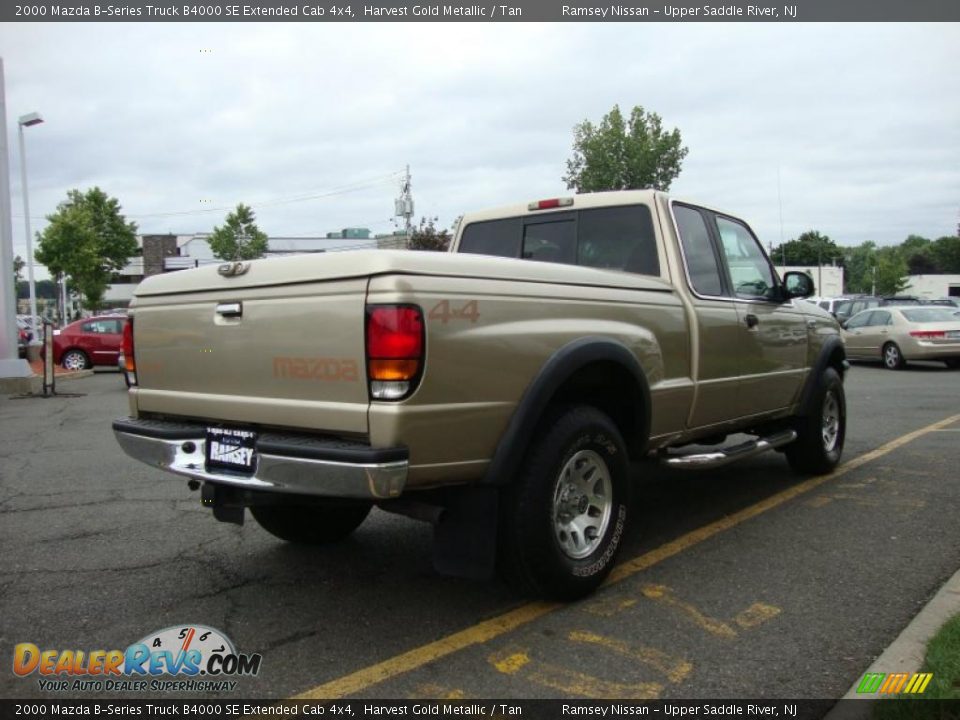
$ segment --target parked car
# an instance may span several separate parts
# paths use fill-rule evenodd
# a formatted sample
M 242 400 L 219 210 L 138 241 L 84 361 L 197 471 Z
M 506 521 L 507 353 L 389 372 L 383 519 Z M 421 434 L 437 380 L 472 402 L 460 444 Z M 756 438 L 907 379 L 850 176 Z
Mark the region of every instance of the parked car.
M 960 320 L 952 309 L 933 306 L 898 307 L 894 306 L 862 311 L 841 326 L 848 357 L 852 359 L 881 360 L 888 369 L 902 369 L 908 360 L 941 360 L 950 368 L 960 368 Z
M 940 306 L 944 306 L 956 310 L 960 309 L 960 297 L 943 297 L 927 301 L 925 304 Z
M 842 297 L 838 297 L 836 298 L 819 298 L 815 304 L 835 316 L 837 307 L 842 303 L 850 300 L 850 298 Z
M 924 300 L 916 296 L 904 295 L 896 295 L 883 297 L 880 304 L 882 306 L 894 306 L 917 305 L 921 305 L 926 304 Z
M 842 301 L 836 304 L 833 311 L 838 322 L 842 323 L 862 311 L 868 309 L 880 306 L 882 299 L 878 297 L 870 296 L 862 296 Z
M 80 320 L 65 326 L 53 339 L 54 362 L 60 364 L 67 370 L 80 370 L 97 366 L 117 366 L 120 351 L 123 328 L 128 318 L 124 315 L 103 315 Z

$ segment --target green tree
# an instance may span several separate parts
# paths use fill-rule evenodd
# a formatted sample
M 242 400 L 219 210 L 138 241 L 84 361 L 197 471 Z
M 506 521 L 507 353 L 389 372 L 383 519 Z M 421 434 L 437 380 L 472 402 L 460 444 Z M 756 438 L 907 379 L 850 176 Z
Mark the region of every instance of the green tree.
M 856 247 L 844 248 L 845 290 L 850 293 L 870 293 L 873 287 L 874 273 L 877 264 L 876 255 L 877 249 L 876 244 L 871 241 L 867 241 Z
M 903 291 L 908 284 L 907 277 L 909 269 L 901 247 L 883 247 L 876 252 L 876 294 L 881 296 L 894 295 Z
M 901 253 L 906 261 L 908 268 L 908 274 L 914 275 L 919 274 L 934 274 L 940 272 L 936 258 L 934 254 L 932 245 L 929 239 L 916 235 L 910 235 L 900 246 Z
M 13 260 L 14 282 L 14 287 L 16 296 L 19 297 L 20 288 L 23 281 L 22 272 L 26 263 L 19 255 L 16 255 Z
M 814 230 L 811 230 L 803 233 L 795 239 L 790 240 L 774 248 L 771 252 L 771 257 L 777 263 L 789 266 L 812 265 L 828 265 L 838 261 L 842 262 L 844 255 L 843 250 L 829 237 Z
M 268 236 L 258 228 L 255 222 L 255 215 L 251 207 L 239 203 L 235 211 L 228 214 L 223 227 L 215 227 L 209 241 L 210 248 L 216 258 L 230 261 L 256 259 L 264 256 L 268 246 Z
M 596 126 L 587 119 L 574 127 L 573 156 L 566 161 L 567 171 L 563 178 L 568 187 L 580 192 L 650 188 L 668 190 L 672 182 L 680 174 L 682 161 L 688 153 L 688 148 L 682 146 L 680 132 L 676 128 L 669 132 L 663 129 L 661 117 L 655 113 L 648 113 L 640 106 L 633 107 L 628 120 L 624 118 L 617 104 Z
M 59 205 L 56 212 L 47 217 L 48 225 L 38 237 L 39 242 L 35 256 L 54 276 L 64 273 L 72 286 L 83 296 L 83 305 L 94 311 L 100 306 L 105 291 L 113 275 L 127 264 L 138 249 L 136 237 L 137 225 L 127 221 L 120 211 L 120 203 L 96 186 L 83 193 L 76 189 L 69 191 L 67 200 Z
M 420 224 L 412 232 L 408 248 L 414 250 L 446 252 L 452 239 L 450 232 L 446 229 L 438 231 L 435 226 L 438 218 L 422 218 Z
M 960 273 L 960 236 L 944 236 L 936 240 L 931 243 L 931 253 L 935 259 L 938 268 L 940 273 L 951 274 Z
M 35 281 L 35 291 L 37 299 L 57 300 L 58 296 L 58 288 L 55 280 L 48 279 Z M 18 291 L 18 299 L 27 299 L 29 296 L 29 289 L 26 282 L 22 284 Z

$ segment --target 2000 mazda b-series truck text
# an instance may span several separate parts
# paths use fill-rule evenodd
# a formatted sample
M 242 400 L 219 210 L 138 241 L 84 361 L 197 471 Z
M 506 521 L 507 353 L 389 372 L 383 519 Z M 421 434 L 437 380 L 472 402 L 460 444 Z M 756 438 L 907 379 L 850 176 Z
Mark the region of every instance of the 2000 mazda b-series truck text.
M 611 570 L 628 518 L 631 461 L 658 460 L 678 467 L 707 468 L 779 447 L 793 467 L 805 472 L 826 473 L 838 463 L 845 437 L 844 349 L 835 320 L 812 304 L 797 300 L 814 291 L 809 276 L 788 272 L 781 281 L 748 225 L 736 217 L 650 191 L 624 191 L 547 200 L 463 216 L 449 253 L 367 250 L 230 263 L 150 277 L 136 291 L 124 344 L 131 414 L 112 425 L 119 443 L 131 457 L 187 478 L 219 520 L 242 522 L 246 507 L 265 530 L 289 542 L 334 542 L 358 528 L 373 506 L 434 522 L 434 564 L 443 572 L 482 577 L 496 568 L 520 591 L 545 597 L 574 598 L 593 590 Z M 756 437 L 716 449 L 735 432 Z

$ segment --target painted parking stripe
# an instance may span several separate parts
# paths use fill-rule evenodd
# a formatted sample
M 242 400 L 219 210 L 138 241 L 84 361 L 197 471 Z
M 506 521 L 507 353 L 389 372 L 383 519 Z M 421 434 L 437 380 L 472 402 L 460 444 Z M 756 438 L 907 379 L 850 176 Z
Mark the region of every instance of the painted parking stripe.
M 469 647 L 482 644 L 512 631 L 567 605 L 560 603 L 532 602 L 498 616 L 370 666 L 312 688 L 293 697 L 298 700 L 329 699 L 342 698 L 424 666 L 431 662 Z M 867 464 L 927 434 L 940 430 L 960 421 L 960 415 L 954 415 L 890 441 L 841 465 L 831 474 L 809 479 L 733 514 L 699 528 L 642 555 L 622 563 L 613 569 L 605 585 L 619 582 L 680 553 L 718 534 Z

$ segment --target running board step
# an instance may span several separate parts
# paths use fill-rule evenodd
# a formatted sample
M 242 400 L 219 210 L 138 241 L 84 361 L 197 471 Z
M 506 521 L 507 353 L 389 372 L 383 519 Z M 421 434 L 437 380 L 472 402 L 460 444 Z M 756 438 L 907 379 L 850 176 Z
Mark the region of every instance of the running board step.
M 782 446 L 794 441 L 798 437 L 795 430 L 787 430 L 767 437 L 749 441 L 717 451 L 705 453 L 673 456 L 667 458 L 662 462 L 672 468 L 692 470 L 711 469 L 751 457 Z

